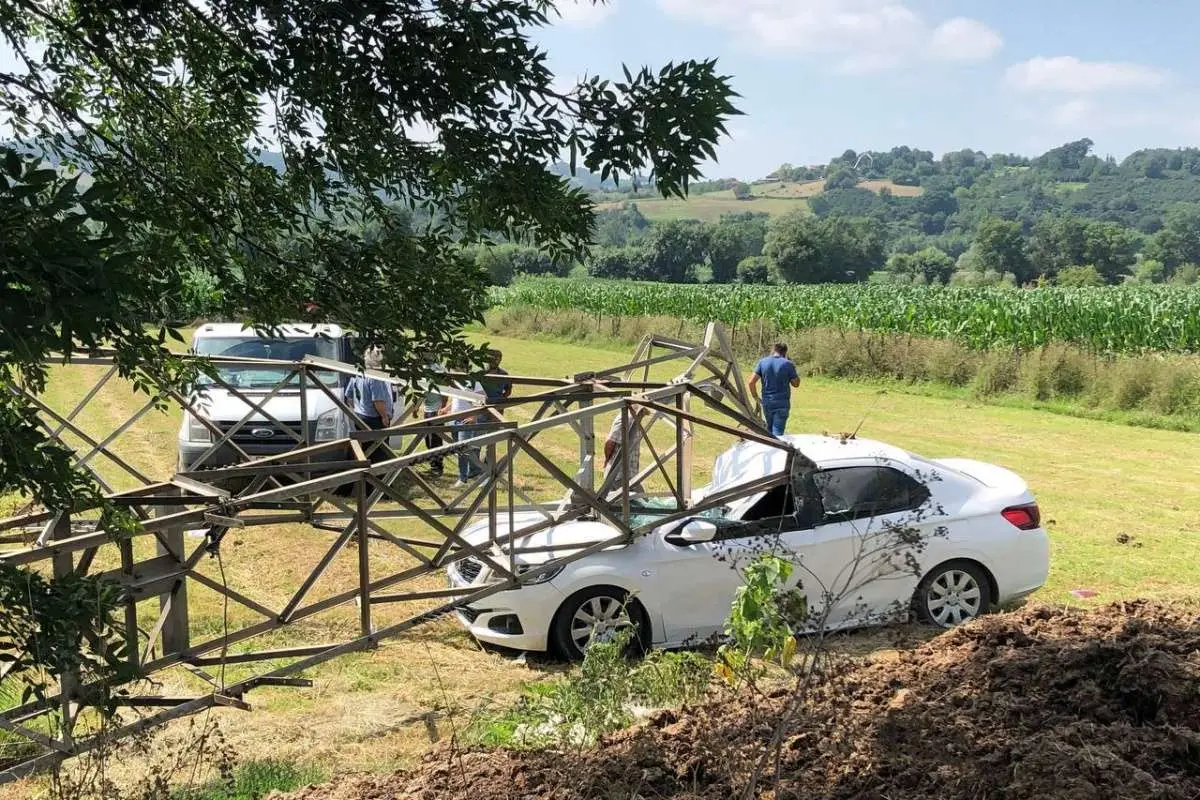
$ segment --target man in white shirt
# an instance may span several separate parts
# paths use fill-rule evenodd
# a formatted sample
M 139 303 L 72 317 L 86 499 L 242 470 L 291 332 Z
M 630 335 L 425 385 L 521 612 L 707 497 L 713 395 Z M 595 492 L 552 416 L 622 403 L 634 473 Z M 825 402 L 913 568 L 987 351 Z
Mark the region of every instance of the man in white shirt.
M 458 455 L 458 480 L 454 486 L 459 487 L 463 486 L 473 477 L 478 476 L 482 470 L 476 462 L 479 458 L 480 450 L 472 449 L 468 452 L 463 452 Z M 450 409 L 451 413 L 465 412 L 478 407 L 478 404 L 463 398 L 455 397 L 451 399 Z M 484 388 L 479 381 L 471 381 L 466 383 L 460 382 L 459 387 L 466 391 L 484 394 Z M 461 425 L 481 421 L 481 415 L 475 415 L 456 420 L 455 425 Z M 468 431 L 459 431 L 457 437 L 459 442 L 467 441 L 475 435 Z
M 606 474 L 611 471 L 615 476 L 612 489 L 620 489 L 625 484 L 621 469 L 631 482 L 630 489 L 631 493 L 641 493 L 644 489 L 640 482 L 633 483 L 640 471 L 640 447 L 645 434 L 643 428 L 645 424 L 646 408 L 637 404 L 630 404 L 626 417 L 628 450 L 622 455 L 622 430 L 621 425 L 623 416 L 620 411 L 616 414 L 604 445 L 605 466 Z

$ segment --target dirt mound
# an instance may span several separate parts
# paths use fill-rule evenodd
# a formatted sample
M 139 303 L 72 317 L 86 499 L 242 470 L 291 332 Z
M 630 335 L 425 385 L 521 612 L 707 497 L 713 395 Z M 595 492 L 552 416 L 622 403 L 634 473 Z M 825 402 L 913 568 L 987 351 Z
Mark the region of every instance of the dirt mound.
M 759 762 L 768 765 L 759 786 L 760 797 L 783 798 L 1078 798 L 1114 797 L 1194 800 L 1200 796 L 1200 618 L 1194 613 L 1137 601 L 1084 612 L 1040 607 L 986 618 L 946 634 L 890 662 L 852 664 L 811 691 L 784 727 L 778 756 L 761 760 L 792 699 L 788 694 L 716 702 L 682 712 L 663 712 L 637 727 L 610 737 L 594 750 L 576 753 L 434 752 L 417 772 L 306 789 L 295 797 L 310 800 L 418 798 L 432 800 L 635 798 L 739 798 Z

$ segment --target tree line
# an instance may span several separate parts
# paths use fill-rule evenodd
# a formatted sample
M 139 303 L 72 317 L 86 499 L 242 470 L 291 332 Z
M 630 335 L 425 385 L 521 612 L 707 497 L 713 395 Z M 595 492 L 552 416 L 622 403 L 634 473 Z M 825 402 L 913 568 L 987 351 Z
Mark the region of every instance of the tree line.
M 723 215 L 718 221 L 678 220 L 650 223 L 631 200 L 618 208 L 598 211 L 594 236 L 595 247 L 584 265 L 592 277 L 688 283 L 708 280 L 717 283 L 841 283 L 865 281 L 900 283 L 973 285 L 1051 283 L 1062 285 L 1099 285 L 1121 283 L 1196 282 L 1200 257 L 1200 204 L 1179 204 L 1166 214 L 1162 227 L 1151 235 L 1114 223 L 1056 211 L 1044 214 L 1031 223 L 989 215 L 981 220 L 967 238 L 948 243 L 932 237 L 895 236 L 895 229 L 876 217 L 841 214 L 814 214 L 801 210 L 775 217 L 751 211 Z
M 824 180 L 825 193 L 813 200 L 816 213 L 846 213 L 878 216 L 916 233 L 931 235 L 968 235 L 987 215 L 1017 220 L 1030 227 L 1045 212 L 1064 213 L 1123 225 L 1149 235 L 1163 227 L 1166 213 L 1179 202 L 1200 202 L 1200 148 L 1148 149 L 1135 152 L 1121 161 L 1093 154 L 1093 141 L 1086 138 L 1064 144 L 1032 158 L 1011 154 L 991 154 L 965 149 L 934 158 L 932 152 L 904 146 L 885 151 L 845 152 L 825 165 L 796 167 L 786 163 L 767 177 L 771 180 L 796 181 Z M 889 180 L 898 185 L 922 187 L 921 198 L 891 198 L 887 192 L 876 194 L 857 187 L 863 180 Z

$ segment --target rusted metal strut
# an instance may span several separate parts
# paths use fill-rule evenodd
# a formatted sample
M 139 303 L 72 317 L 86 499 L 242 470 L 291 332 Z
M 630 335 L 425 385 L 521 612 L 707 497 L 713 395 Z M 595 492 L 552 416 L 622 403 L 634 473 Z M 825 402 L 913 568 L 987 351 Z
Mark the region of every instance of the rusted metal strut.
M 245 695 L 258 686 L 307 685 L 299 673 L 340 655 L 365 649 L 590 554 L 628 541 L 660 525 L 789 482 L 798 455 L 763 431 L 724 332 L 713 323 L 699 344 L 647 336 L 631 361 L 605 370 L 562 378 L 504 376 L 516 386 L 512 397 L 461 413 L 419 419 L 420 400 L 406 405 L 389 428 L 370 430 L 327 377 L 358 374 L 350 365 L 310 357 L 297 363 L 211 358 L 216 367 L 256 365 L 282 371 L 276 386 L 251 395 L 217 376 L 213 384 L 241 399 L 247 411 L 239 421 L 217 425 L 203 415 L 198 395 L 157 387 L 176 414 L 191 413 L 212 435 L 208 455 L 233 452 L 234 463 L 206 469 L 202 462 L 160 481 L 151 480 L 121 448 L 123 436 L 169 448 L 161 427 L 148 433 L 137 427 L 155 416 L 142 407 L 106 432 L 88 432 L 82 423 L 88 408 L 115 386 L 113 358 L 103 354 L 62 356 L 63 370 L 89 370 L 98 380 L 65 412 L 34 396 L 47 432 L 75 450 L 77 465 L 111 488 L 107 500 L 132 512 L 141 524 L 131 537 L 118 537 L 103 529 L 96 509 L 28 509 L 0 522 L 0 563 L 52 577 L 98 576 L 121 587 L 117 631 L 129 661 L 122 685 L 75 670 L 48 678 L 50 692 L 0 713 L 0 731 L 21 744 L 19 757 L 0 767 L 0 783 L 11 781 L 112 741 L 219 704 L 246 709 Z M 702 432 L 744 438 L 789 452 L 781 472 L 692 500 L 692 438 Z M 268 410 L 271 399 L 293 390 L 322 392 L 352 423 L 347 438 L 316 442 L 307 418 L 302 419 L 290 448 L 273 456 L 252 458 L 236 440 L 243 427 L 267 422 L 289 429 Z M 639 414 L 653 462 L 638 475 L 597 468 L 596 419 Z M 601 520 L 612 529 L 612 537 L 521 571 L 516 565 L 530 535 L 578 518 Z M 228 580 L 229 541 L 262 535 L 252 574 L 287 574 L 288 586 L 265 594 L 257 580 Z M 416 469 L 422 464 L 461 455 L 480 470 L 464 487 L 446 487 Z M 468 557 L 490 565 L 495 582 L 446 588 L 442 574 L 451 565 Z M 658 479 L 661 512 L 646 523 L 630 487 Z M 117 716 L 99 734 L 93 721 L 95 697 L 119 695 Z M 486 521 L 486 541 L 467 540 L 467 527 Z M 173 686 L 170 694 L 146 693 L 144 679 Z M 281 648 L 278 634 L 286 628 L 303 644 Z M 406 391 L 404 381 L 385 372 L 367 372 Z M 229 609 L 213 634 L 212 606 Z M 449 384 L 438 391 L 468 399 L 479 399 Z M 0 682 L 23 681 L 29 676 L 6 674 L 0 662 Z M 432 433 L 444 443 L 422 447 Z M 316 561 L 299 569 L 296 563 L 309 555 Z

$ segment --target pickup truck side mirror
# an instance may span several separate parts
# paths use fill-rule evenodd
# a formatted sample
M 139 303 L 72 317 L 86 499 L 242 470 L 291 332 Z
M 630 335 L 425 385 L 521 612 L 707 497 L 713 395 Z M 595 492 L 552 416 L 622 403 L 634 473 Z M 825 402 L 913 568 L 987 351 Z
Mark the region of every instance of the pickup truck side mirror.
M 717 537 L 718 529 L 717 525 L 711 521 L 697 518 L 689 518 L 664 536 L 664 540 L 677 546 L 688 546 L 693 544 L 711 542 Z

